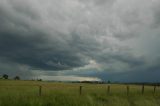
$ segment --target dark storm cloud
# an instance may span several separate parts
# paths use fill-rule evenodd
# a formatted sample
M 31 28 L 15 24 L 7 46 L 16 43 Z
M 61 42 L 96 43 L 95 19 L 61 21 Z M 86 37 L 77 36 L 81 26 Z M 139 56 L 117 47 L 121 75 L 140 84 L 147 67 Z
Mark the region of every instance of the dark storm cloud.
M 69 48 L 65 50 L 65 48 L 68 44 L 65 45 L 64 42 L 60 41 L 57 36 L 61 36 L 61 33 L 53 33 L 54 37 L 55 36 L 52 40 L 48 40 L 50 39 L 50 34 L 47 34 L 45 30 L 39 28 L 39 26 L 34 27 L 31 25 L 34 25 L 27 20 L 27 19 L 31 18 L 31 22 L 35 21 L 39 19 L 34 11 L 30 10 L 25 10 L 25 8 L 28 9 L 26 6 L 24 7 L 20 5 L 21 3 L 19 5 L 10 1 L 11 8 L 15 14 L 22 15 L 22 19 L 21 17 L 15 16 L 15 18 L 13 17 L 14 15 L 7 13 L 8 12 L 4 9 L 8 9 L 4 6 L 2 6 L 0 19 L 1 21 L 0 27 L 2 28 L 0 31 L 0 47 L 1 51 L 0 53 L 0 57 L 4 57 L 9 61 L 11 61 L 17 63 L 31 66 L 33 69 L 54 70 L 58 70 L 71 69 L 71 68 L 80 66 L 84 65 L 85 61 L 82 61 L 81 57 L 77 55 L 77 51 L 70 51 Z M 26 21 L 24 18 L 23 20 L 23 14 L 25 15 Z M 17 19 L 20 18 L 19 20 Z
M 76 54 L 72 54 L 72 52 L 70 51 L 57 50 L 57 48 L 63 48 L 63 45 L 57 44 L 60 42 L 52 43 L 53 44 L 52 48 L 44 45 L 47 45 L 48 41 L 45 41 L 45 37 L 42 37 L 45 35 L 40 35 L 43 33 L 34 33 L 34 35 L 25 36 L 22 35 L 24 34 L 18 35 L 18 33 L 2 32 L 4 33 L 1 33 L 0 45 L 1 53 L 0 52 L 1 57 L 6 57 L 6 59 L 10 60 L 10 61 L 22 64 L 26 64 L 32 66 L 33 68 L 48 69 L 58 70 L 69 69 L 73 67 L 75 67 L 83 65 L 83 64 L 81 61 L 80 56 L 77 56 L 76 52 L 73 52 Z M 42 47 L 43 46 L 45 47 Z
M 144 0 L 72 0 L 68 1 L 62 0 L 61 1 L 55 0 L 46 0 L 48 1 L 38 0 L 33 1 L 31 0 L 26 1 L 22 0 L 1 0 L 0 5 L 0 73 L 9 73 L 13 75 L 17 73 L 24 76 L 26 72 L 29 76 L 52 75 L 66 75 L 98 77 L 104 79 L 115 79 L 120 80 L 136 78 L 141 78 L 139 76 L 143 74 L 142 78 L 147 80 L 146 76 L 149 76 L 150 70 L 154 70 L 152 75 L 159 73 L 160 66 L 157 61 L 158 61 L 160 51 L 158 46 L 159 44 L 159 10 L 159 1 L 157 0 L 148 1 Z

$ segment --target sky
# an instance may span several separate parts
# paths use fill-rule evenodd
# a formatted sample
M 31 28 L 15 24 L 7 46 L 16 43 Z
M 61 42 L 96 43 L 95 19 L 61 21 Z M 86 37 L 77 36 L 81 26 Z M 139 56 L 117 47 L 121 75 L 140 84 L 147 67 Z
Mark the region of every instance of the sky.
M 76 81 L 105 81 L 136 82 L 160 82 L 160 37 L 160 0 L 0 0 L 0 75 L 8 74 L 11 78 L 17 75 L 21 77 L 21 79 L 35 79 L 40 78 L 44 80 Z

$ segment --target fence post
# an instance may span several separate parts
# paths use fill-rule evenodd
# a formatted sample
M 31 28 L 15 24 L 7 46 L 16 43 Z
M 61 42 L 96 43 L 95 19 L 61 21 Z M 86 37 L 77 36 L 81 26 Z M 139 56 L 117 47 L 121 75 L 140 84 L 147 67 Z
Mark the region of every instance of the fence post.
M 142 86 L 142 94 L 144 94 L 144 83 Z
M 153 93 L 155 94 L 156 90 L 156 85 L 154 85 L 154 89 Z
M 42 86 L 39 86 L 39 96 L 41 96 L 42 92 Z
M 80 86 L 79 91 L 80 96 L 82 93 L 82 86 Z
M 108 95 L 110 92 L 110 85 L 108 85 L 107 90 Z
M 127 87 L 127 95 L 129 95 L 129 89 L 130 89 L 128 84 Z

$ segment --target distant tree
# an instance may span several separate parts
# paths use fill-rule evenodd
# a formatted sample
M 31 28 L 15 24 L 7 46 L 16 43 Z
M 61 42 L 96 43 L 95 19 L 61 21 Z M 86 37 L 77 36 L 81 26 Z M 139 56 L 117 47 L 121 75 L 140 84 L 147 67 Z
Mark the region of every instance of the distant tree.
M 3 79 L 8 79 L 8 75 L 6 74 L 4 74 L 3 77 Z
M 37 81 L 42 81 L 42 79 L 37 79 Z
M 20 80 L 20 77 L 19 76 L 15 76 L 14 79 L 16 80 Z
M 108 84 L 112 83 L 110 82 L 112 81 L 108 80 Z

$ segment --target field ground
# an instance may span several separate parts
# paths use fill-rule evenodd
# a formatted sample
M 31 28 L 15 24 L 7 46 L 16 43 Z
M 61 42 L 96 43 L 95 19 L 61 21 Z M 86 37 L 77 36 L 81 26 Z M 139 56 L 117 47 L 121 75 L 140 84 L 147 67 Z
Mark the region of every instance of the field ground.
M 152 86 L 145 86 L 144 93 L 143 95 L 141 92 L 142 86 L 134 85 L 130 85 L 129 94 L 127 95 L 126 85 L 111 84 L 110 87 L 110 93 L 107 93 L 107 84 L 84 84 L 76 83 L 78 84 L 66 83 L 42 82 L 34 81 L 22 81 L 0 80 L 0 106 L 160 106 L 160 89 L 158 86 L 154 95 L 153 92 L 154 87 Z M 39 86 L 42 86 L 42 90 L 41 97 L 39 94 Z M 79 87 L 79 86 L 83 86 L 82 89 L 82 93 L 80 96 Z

